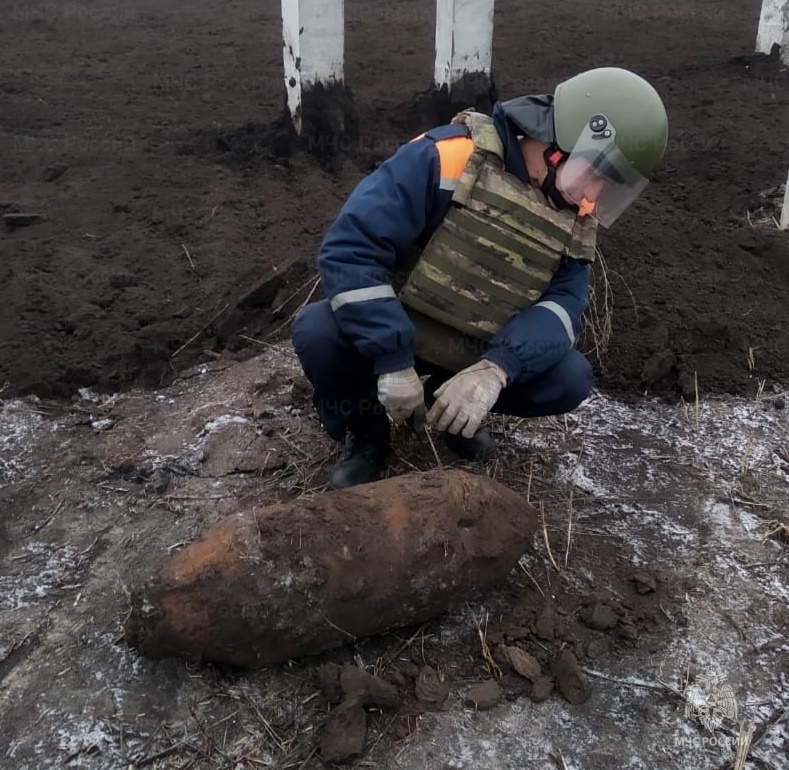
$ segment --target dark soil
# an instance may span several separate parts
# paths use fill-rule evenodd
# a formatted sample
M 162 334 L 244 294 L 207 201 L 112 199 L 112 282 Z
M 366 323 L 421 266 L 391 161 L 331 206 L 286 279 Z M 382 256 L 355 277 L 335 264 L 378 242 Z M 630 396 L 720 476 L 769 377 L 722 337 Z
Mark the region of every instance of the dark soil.
M 0 45 L 5 61 L 0 77 L 0 213 L 41 215 L 3 226 L 0 271 L 0 379 L 9 393 L 66 396 L 82 385 L 105 389 L 163 384 L 186 365 L 221 354 L 243 357 L 260 349 L 246 338 L 287 333 L 288 319 L 309 288 L 282 303 L 305 282 L 323 232 L 356 182 L 411 135 L 428 127 L 416 97 L 431 86 L 434 4 L 411 0 L 346 3 L 346 76 L 359 122 L 332 152 L 329 167 L 296 148 L 284 125 L 279 4 L 238 0 L 219 9 L 214 2 L 170 3 L 77 0 L 67 5 L 17 4 L 0 21 Z M 673 396 L 705 393 L 752 392 L 760 380 L 789 382 L 789 340 L 782 319 L 789 282 L 789 239 L 773 223 L 787 169 L 785 138 L 789 133 L 789 78 L 777 59 L 752 55 L 760 2 L 724 2 L 604 4 L 575 0 L 532 9 L 511 0 L 496 3 L 495 82 L 501 97 L 551 90 L 560 79 L 593 65 L 626 65 L 650 79 L 663 95 L 670 114 L 671 142 L 663 168 L 642 198 L 601 242 L 613 296 L 613 338 L 599 363 L 603 388 L 630 397 L 646 391 Z M 267 304 L 233 315 L 238 299 L 274 269 L 282 276 Z M 294 259 L 310 266 L 292 277 L 285 269 Z

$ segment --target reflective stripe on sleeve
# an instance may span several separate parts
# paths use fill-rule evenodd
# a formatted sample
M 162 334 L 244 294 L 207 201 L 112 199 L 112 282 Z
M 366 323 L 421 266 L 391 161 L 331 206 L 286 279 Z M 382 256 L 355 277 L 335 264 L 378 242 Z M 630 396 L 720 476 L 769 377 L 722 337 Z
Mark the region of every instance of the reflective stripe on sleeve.
M 573 330 L 572 322 L 568 313 L 562 306 L 555 302 L 551 301 L 537 302 L 533 307 L 542 307 L 556 315 L 563 325 L 572 345 L 575 344 L 575 336 Z
M 362 302 L 374 299 L 391 298 L 395 298 L 396 294 L 392 286 L 386 285 L 377 286 L 352 290 L 338 294 L 330 301 L 330 306 L 333 312 L 346 304 Z
M 458 180 L 456 179 L 441 177 L 439 184 L 439 189 L 443 190 L 452 191 L 456 190 Z

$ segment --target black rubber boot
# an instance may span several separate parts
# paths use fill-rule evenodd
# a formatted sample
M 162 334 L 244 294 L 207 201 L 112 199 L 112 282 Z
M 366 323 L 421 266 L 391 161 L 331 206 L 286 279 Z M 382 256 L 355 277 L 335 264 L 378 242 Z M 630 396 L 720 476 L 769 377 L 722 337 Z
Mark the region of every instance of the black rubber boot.
M 382 410 L 361 418 L 355 418 L 346 430 L 345 442 L 340 456 L 330 476 L 330 486 L 335 490 L 376 481 L 382 478 L 387 466 L 390 453 L 390 442 L 389 421 L 387 415 Z
M 470 438 L 466 438 L 459 434 L 443 433 L 444 441 L 448 449 L 463 458 L 469 460 L 487 460 L 491 458 L 495 452 L 496 446 L 495 441 L 489 432 L 486 428 L 481 428 L 476 431 L 474 436 Z

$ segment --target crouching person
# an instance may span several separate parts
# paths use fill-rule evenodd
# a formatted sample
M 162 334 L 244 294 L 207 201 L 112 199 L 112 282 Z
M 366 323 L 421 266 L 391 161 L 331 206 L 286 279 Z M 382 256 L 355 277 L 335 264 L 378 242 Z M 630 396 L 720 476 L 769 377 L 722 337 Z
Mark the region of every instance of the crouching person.
M 443 434 L 447 447 L 465 459 L 485 459 L 494 452 L 494 441 L 482 423 L 489 412 L 525 417 L 567 413 L 586 399 L 592 384 L 591 366 L 575 346 L 587 300 L 598 224 L 608 227 L 640 193 L 665 152 L 667 117 L 658 93 L 639 76 L 616 67 L 586 71 L 558 85 L 553 95 L 525 96 L 495 105 L 491 117 L 468 110 L 406 144 L 355 188 L 325 236 L 318 257 L 318 269 L 328 299 L 306 306 L 293 323 L 293 345 L 314 391 L 313 399 L 325 431 L 345 446 L 331 476 L 331 487 L 341 488 L 377 480 L 385 473 L 389 455 L 389 420 L 426 420 Z

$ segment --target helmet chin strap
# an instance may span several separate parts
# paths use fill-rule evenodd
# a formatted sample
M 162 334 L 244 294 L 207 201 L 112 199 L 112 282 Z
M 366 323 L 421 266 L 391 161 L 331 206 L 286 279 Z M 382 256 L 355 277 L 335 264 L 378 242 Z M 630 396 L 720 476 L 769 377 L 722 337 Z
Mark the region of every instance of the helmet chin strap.
M 551 144 L 544 152 L 543 155 L 547 169 L 547 173 L 543 181 L 540 186 L 541 191 L 554 205 L 559 210 L 569 209 L 578 212 L 578 206 L 570 203 L 566 200 L 556 186 L 556 176 L 559 165 L 567 159 L 568 155 L 555 144 Z

